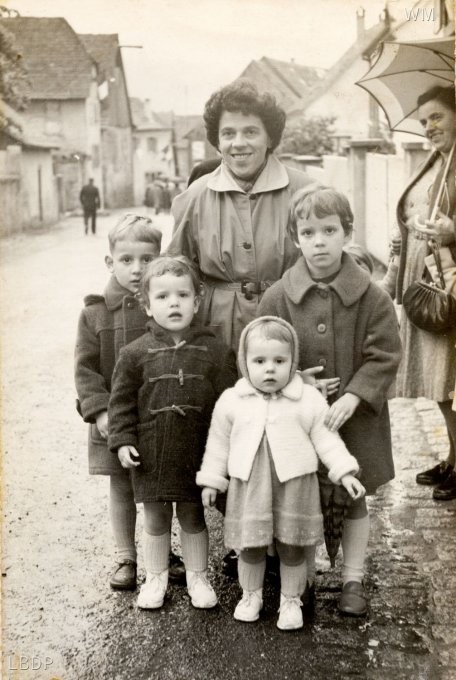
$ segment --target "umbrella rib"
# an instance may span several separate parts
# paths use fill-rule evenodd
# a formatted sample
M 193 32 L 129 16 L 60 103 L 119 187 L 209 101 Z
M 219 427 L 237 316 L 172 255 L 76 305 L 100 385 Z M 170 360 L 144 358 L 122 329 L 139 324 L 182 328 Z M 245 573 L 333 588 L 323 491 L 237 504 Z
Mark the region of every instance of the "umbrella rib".
M 362 81 L 356 81 L 355 84 L 359 84 L 362 82 L 366 82 L 378 80 L 384 80 L 388 78 L 397 76 L 402 74 L 413 73 L 421 73 L 430 74 L 437 78 L 442 79 L 440 80 L 449 81 L 446 77 L 439 75 L 435 72 L 440 70 L 446 72 L 451 72 L 451 69 L 422 69 L 410 68 L 410 69 L 398 71 L 391 73 L 380 75 L 374 76 L 369 78 L 363 77 Z

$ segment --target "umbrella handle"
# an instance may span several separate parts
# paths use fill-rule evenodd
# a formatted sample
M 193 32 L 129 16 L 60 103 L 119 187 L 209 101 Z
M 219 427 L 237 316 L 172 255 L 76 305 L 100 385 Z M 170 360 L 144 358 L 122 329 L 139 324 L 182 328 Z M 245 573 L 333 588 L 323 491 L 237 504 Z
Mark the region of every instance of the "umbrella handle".
M 434 222 L 439 208 L 447 177 L 449 172 L 450 164 L 451 164 L 455 148 L 456 142 L 454 142 L 448 156 L 442 176 L 439 188 L 431 214 L 429 218 L 430 222 Z

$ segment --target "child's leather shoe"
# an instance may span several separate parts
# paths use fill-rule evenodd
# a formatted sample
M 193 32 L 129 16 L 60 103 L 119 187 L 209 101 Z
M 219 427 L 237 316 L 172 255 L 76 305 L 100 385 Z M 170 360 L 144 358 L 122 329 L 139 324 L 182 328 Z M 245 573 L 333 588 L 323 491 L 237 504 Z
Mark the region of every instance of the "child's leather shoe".
M 170 551 L 169 558 L 169 580 L 175 583 L 185 583 L 185 566 L 182 559 L 177 555 L 174 552 Z
M 135 561 L 126 559 L 117 564 L 110 578 L 110 587 L 114 590 L 135 590 L 137 585 L 136 581 L 137 577 L 137 566 Z
M 348 581 L 343 587 L 341 596 L 339 601 L 338 608 L 342 614 L 350 616 L 365 616 L 367 612 L 367 599 L 363 583 L 352 581 Z
M 277 622 L 277 627 L 282 630 L 296 630 L 303 627 L 302 603 L 299 596 L 286 596 L 281 593 L 280 598 L 279 618 Z
M 137 602 L 138 607 L 142 609 L 153 609 L 160 608 L 163 604 L 167 588 L 168 580 L 168 569 L 160 573 L 147 573 L 145 582 L 141 587 Z
M 263 593 L 262 589 L 257 589 L 259 590 L 251 591 L 243 590 L 243 595 L 235 609 L 234 614 L 235 619 L 246 622 L 253 622 L 258 620 L 260 611 L 261 611 L 263 604 L 262 593 Z
M 206 571 L 199 572 L 187 571 L 186 574 L 187 586 L 188 592 L 191 598 L 191 602 L 194 607 L 204 609 L 213 608 L 217 603 L 217 597 L 215 592 L 208 580 Z

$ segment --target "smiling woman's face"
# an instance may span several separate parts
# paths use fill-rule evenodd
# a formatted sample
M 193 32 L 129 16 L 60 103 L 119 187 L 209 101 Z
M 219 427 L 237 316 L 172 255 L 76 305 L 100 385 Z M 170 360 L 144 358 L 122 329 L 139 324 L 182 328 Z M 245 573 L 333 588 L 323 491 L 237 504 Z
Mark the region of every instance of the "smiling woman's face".
M 446 107 L 443 103 L 437 100 L 431 100 L 419 106 L 418 115 L 419 119 L 424 129 L 426 137 L 429 139 L 435 149 L 445 154 L 449 152 L 455 139 L 455 112 Z
M 264 162 L 267 151 L 271 144 L 263 122 L 259 117 L 253 114 L 244 115 L 240 112 L 223 111 L 219 124 L 219 148 L 223 159 L 233 173 L 242 179 L 250 179 L 255 175 Z

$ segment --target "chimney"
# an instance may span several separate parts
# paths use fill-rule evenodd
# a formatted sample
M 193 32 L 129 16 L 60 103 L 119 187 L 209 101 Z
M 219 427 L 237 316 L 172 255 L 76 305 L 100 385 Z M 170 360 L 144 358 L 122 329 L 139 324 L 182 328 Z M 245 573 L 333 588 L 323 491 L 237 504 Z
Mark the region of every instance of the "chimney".
M 365 30 L 365 11 L 363 7 L 359 7 L 356 12 L 357 24 L 357 40 L 360 41 L 363 39 Z

